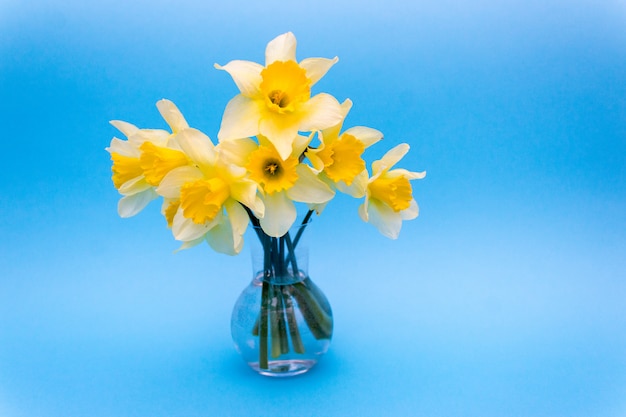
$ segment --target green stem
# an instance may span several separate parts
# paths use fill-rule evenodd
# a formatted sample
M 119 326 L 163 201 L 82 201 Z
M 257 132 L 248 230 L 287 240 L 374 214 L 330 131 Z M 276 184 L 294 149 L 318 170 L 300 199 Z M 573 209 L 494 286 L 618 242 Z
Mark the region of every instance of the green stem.
M 309 221 L 314 211 L 315 210 L 309 210 L 301 223 L 301 226 L 298 231 L 294 239 L 293 244 L 294 249 L 297 245 L 305 228 Z
M 305 349 L 303 345 L 302 341 L 298 327 L 297 321 L 293 304 L 291 297 L 284 287 L 282 290 L 286 316 L 292 343 L 294 351 L 301 354 L 305 353 Z
M 271 346 L 271 356 L 276 359 L 281 353 L 281 349 L 280 316 L 277 301 L 275 286 L 269 283 L 270 304 L 269 305 L 270 324 Z
M 287 318 L 282 289 L 281 286 L 275 286 L 274 291 L 277 301 L 277 310 L 279 318 L 278 325 L 280 346 L 280 350 L 281 354 L 289 353 L 289 342 L 287 332 Z
M 330 339 L 332 332 L 332 321 L 329 316 L 319 304 L 316 299 L 311 293 L 308 288 L 301 283 L 295 283 L 289 287 L 291 289 L 290 293 L 298 303 L 298 306 L 309 328 L 316 339 Z
M 292 269 L 294 278 L 299 273 L 299 269 L 297 263 L 295 253 L 295 247 L 293 243 L 288 232 L 285 236 L 285 240 L 287 245 L 288 253 L 288 259 L 286 261 L 287 266 L 290 262 L 292 265 Z

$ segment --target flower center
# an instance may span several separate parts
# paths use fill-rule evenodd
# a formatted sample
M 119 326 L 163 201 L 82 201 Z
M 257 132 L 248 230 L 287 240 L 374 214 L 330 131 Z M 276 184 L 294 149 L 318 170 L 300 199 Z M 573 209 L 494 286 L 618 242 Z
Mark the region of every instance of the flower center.
M 294 185 L 298 177 L 296 171 L 298 160 L 292 156 L 283 161 L 273 147 L 265 146 L 259 146 L 259 148 L 250 154 L 249 161 L 247 166 L 251 179 L 263 186 L 264 191 L 270 194 L 290 188 Z
M 275 91 L 270 92 L 268 96 L 272 104 L 276 105 L 281 108 L 284 108 L 288 106 L 289 102 L 289 98 L 285 92 L 283 91 L 277 90 L 273 90 Z
M 181 187 L 180 202 L 180 207 L 182 207 L 184 217 L 191 219 L 195 224 L 203 224 L 212 221 L 222 209 L 223 203 L 229 198 L 230 194 L 229 188 L 226 182 L 216 176 L 215 178 L 199 180 L 185 184 Z
M 166 174 L 175 168 L 182 166 L 187 165 L 188 161 L 186 155 L 182 152 L 178 150 L 163 147 L 159 147 L 150 142 L 144 142 L 140 147 L 141 152 L 140 161 L 141 167 L 147 182 L 151 185 L 158 186 Z
M 302 68 L 294 61 L 276 61 L 269 65 L 261 71 L 262 81 L 260 85 L 260 89 L 263 96 L 269 109 L 275 112 L 282 113 L 294 112 L 300 104 L 309 100 L 311 91 L 310 92 L 311 81 L 306 75 L 306 71 Z
M 344 181 L 346 185 L 350 186 L 355 177 L 365 169 L 365 163 L 361 156 L 365 148 L 364 144 L 353 136 L 345 133 L 341 138 L 324 147 L 318 154 L 325 166 L 324 171 L 329 178 L 335 182 Z
M 370 197 L 382 201 L 390 207 L 396 212 L 398 212 L 409 208 L 412 198 L 412 188 L 408 179 L 404 176 L 390 177 L 385 177 L 381 176 L 375 180 L 369 185 Z
M 141 167 L 139 158 L 126 156 L 116 153 L 111 153 L 111 158 L 113 162 L 112 167 L 112 180 L 117 190 L 126 182 L 142 175 L 143 175 L 143 171 Z

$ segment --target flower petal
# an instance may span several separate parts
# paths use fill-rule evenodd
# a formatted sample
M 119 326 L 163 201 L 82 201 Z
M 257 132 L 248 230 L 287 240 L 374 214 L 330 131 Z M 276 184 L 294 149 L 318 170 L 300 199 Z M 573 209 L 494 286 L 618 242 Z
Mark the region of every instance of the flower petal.
M 405 169 L 396 169 L 388 171 L 386 174 L 387 177 L 398 177 L 402 176 L 408 178 L 409 180 L 422 179 L 426 176 L 426 171 L 418 172 L 412 172 Z
M 176 239 L 182 241 L 191 241 L 200 238 L 212 228 L 216 226 L 223 217 L 219 215 L 212 222 L 200 224 L 194 223 L 192 219 L 184 217 L 182 208 L 179 209 L 174 217 L 172 227 L 172 232 L 175 238 Z
M 189 127 L 189 125 L 180 111 L 172 101 L 165 99 L 157 101 L 156 105 L 161 115 L 170 127 L 173 133 L 179 132 Z
M 323 211 L 328 203 L 327 201 L 326 203 L 318 204 L 308 204 L 308 209 L 310 210 L 314 210 L 318 216 L 319 215 L 323 212 Z
M 317 177 L 317 176 L 309 166 L 304 164 L 299 164 L 296 168 L 298 179 L 293 187 L 289 188 L 286 192 L 290 199 L 300 202 L 316 204 L 324 203 L 330 200 L 334 197 L 335 193 L 328 185 Z
M 216 69 L 223 70 L 229 73 L 242 94 L 248 97 L 253 97 L 260 94 L 260 85 L 262 80 L 261 73 L 264 67 L 258 63 L 242 60 L 233 60 L 223 66 L 217 64 L 213 65 Z
M 338 182 L 335 184 L 338 190 L 353 197 L 357 198 L 361 198 L 365 195 L 369 178 L 367 170 L 364 170 L 354 178 L 351 185 L 347 186 L 343 181 Z
M 296 115 L 283 115 L 268 113 L 265 118 L 262 119 L 260 125 L 260 133 L 268 139 L 273 145 L 283 160 L 285 160 L 292 154 L 294 141 L 298 133 L 298 126 L 299 120 Z
M 171 135 L 171 133 L 161 129 L 140 129 L 129 137 L 128 138 L 129 142 L 133 143 L 134 146 L 138 147 L 146 141 L 151 142 L 157 146 L 166 146 L 169 139 Z
M 298 130 L 306 132 L 325 129 L 333 126 L 341 122 L 344 116 L 341 106 L 337 100 L 331 95 L 324 93 L 320 93 L 309 100 L 301 107 L 302 117 L 298 126 Z
M 268 43 L 265 51 L 266 67 L 275 61 L 290 61 L 288 60 L 296 61 L 296 48 L 297 42 L 293 32 L 288 32 L 278 36 Z
M 337 139 L 338 139 L 340 131 L 343 125 L 345 119 L 351 108 L 353 103 L 350 99 L 346 99 L 341 105 L 342 118 L 339 123 L 335 125 L 325 129 L 323 129 L 321 133 L 322 137 L 322 141 L 327 144 L 332 142 Z
M 118 203 L 118 213 L 120 217 L 125 218 L 131 217 L 139 213 L 142 209 L 146 207 L 149 202 L 157 198 L 158 196 L 151 187 L 143 192 L 142 192 L 131 195 L 126 196 L 120 199 Z
M 409 145 L 405 143 L 401 143 L 387 152 L 381 159 L 372 163 L 372 168 L 374 175 L 382 171 L 388 170 L 404 157 L 409 150 Z
M 366 148 L 374 144 L 379 141 L 383 138 L 382 132 L 372 128 L 361 126 L 357 126 L 346 130 L 344 133 L 353 136 L 360 141 L 363 142 Z
M 258 148 L 259 145 L 253 140 L 249 138 L 240 138 L 242 139 L 237 139 L 221 142 L 215 147 L 219 155 L 219 159 L 227 163 L 231 163 L 240 166 L 246 166 L 249 155 Z
M 391 239 L 397 239 L 402 225 L 402 216 L 384 203 L 374 199 L 370 199 L 367 210 L 368 218 L 368 222 L 376 227 L 381 234 Z
M 205 238 L 206 237 L 202 236 L 198 238 L 190 241 L 186 241 L 182 243 L 180 247 L 174 251 L 175 253 L 180 251 L 183 250 L 196 246 L 206 240 L 205 239 Z
M 136 126 L 130 123 L 124 121 L 118 120 L 113 120 L 109 123 L 114 126 L 128 138 L 139 130 Z
M 120 194 L 127 196 L 139 193 L 153 187 L 153 186 L 146 182 L 145 177 L 142 175 L 129 180 L 122 184 L 118 190 Z
M 308 136 L 298 135 L 297 134 L 292 145 L 293 149 L 292 150 L 292 154 L 299 157 L 301 155 L 307 150 L 307 148 L 314 136 L 314 133 L 312 133 Z
M 116 153 L 120 155 L 130 157 L 134 157 L 138 158 L 141 153 L 138 148 L 128 141 L 124 140 L 114 137 L 112 139 L 109 147 L 104 149 L 110 153 Z
M 249 208 L 258 218 L 263 217 L 265 211 L 263 202 L 257 195 L 258 186 L 254 181 L 247 179 L 235 182 L 230 187 L 230 191 L 232 198 Z
M 407 209 L 400 211 L 401 216 L 403 220 L 411 220 L 417 218 L 419 214 L 419 208 L 415 200 L 414 199 L 410 202 L 410 206 Z
M 214 149 L 215 147 L 209 137 L 197 129 L 190 128 L 182 131 L 176 135 L 176 140 L 185 154 L 195 163 L 199 165 L 214 165 L 217 158 L 217 154 Z
M 324 58 L 307 58 L 303 60 L 299 63 L 300 67 L 304 68 L 306 72 L 307 77 L 311 79 L 312 85 L 314 84 L 322 78 L 334 64 L 338 62 L 338 57 L 332 59 Z
M 236 201 L 231 199 L 226 201 L 224 206 L 227 213 L 232 228 L 234 244 L 234 248 L 241 248 L 243 245 L 243 236 L 246 230 L 250 220 L 246 210 Z
M 264 217 L 260 219 L 260 224 L 262 228 L 269 236 L 276 237 L 280 237 L 286 234 L 295 221 L 297 216 L 297 212 L 294 204 L 287 196 L 284 192 L 279 192 L 272 194 L 267 194 L 264 201 L 266 209 Z
M 217 252 L 233 256 L 239 253 L 243 246 L 243 239 L 239 236 L 236 242 L 231 223 L 226 221 L 217 225 L 206 233 L 206 239 L 211 248 Z
M 167 173 L 160 183 L 156 190 L 157 193 L 162 196 L 168 198 L 180 198 L 180 188 L 186 183 L 204 178 L 204 175 L 201 170 L 193 166 L 183 166 L 174 169 Z
M 318 148 L 314 149 L 310 149 L 306 151 L 305 155 L 317 173 L 322 172 L 325 166 L 323 161 L 317 154 L 325 148 L 323 141 Z
M 218 137 L 219 141 L 239 139 L 259 134 L 259 122 L 261 118 L 261 113 L 259 104 L 255 101 L 241 94 L 239 94 L 229 101 L 224 112 Z

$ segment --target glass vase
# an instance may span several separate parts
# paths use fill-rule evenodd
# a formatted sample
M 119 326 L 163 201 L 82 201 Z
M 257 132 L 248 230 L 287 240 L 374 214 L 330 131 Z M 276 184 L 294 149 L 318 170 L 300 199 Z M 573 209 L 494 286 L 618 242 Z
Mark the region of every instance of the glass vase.
M 333 329 L 333 319 L 331 307 L 326 297 L 308 276 L 308 250 L 305 230 L 309 224 L 305 222 L 279 238 L 267 236 L 260 227 L 253 227 L 254 234 L 246 240 L 251 243 L 253 274 L 252 281 L 240 295 L 233 309 L 231 320 L 231 332 L 236 349 L 251 368 L 262 375 L 279 377 L 296 375 L 306 372 L 314 366 L 329 347 Z

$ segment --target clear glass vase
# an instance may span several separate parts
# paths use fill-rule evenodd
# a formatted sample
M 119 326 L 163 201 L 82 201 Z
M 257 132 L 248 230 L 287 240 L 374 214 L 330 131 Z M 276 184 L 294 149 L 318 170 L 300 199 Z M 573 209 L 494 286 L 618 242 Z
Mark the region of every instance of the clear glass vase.
M 253 280 L 239 297 L 234 307 L 231 319 L 231 333 L 237 350 L 252 369 L 263 375 L 280 377 L 298 375 L 311 369 L 328 349 L 333 332 L 333 319 L 331 307 L 322 291 L 315 285 L 308 275 L 308 250 L 305 230 L 307 226 L 306 222 L 279 238 L 268 237 L 259 227 L 253 227 L 254 235 L 247 239 L 251 244 L 253 271 Z

